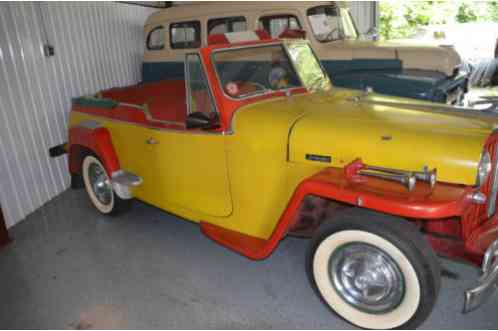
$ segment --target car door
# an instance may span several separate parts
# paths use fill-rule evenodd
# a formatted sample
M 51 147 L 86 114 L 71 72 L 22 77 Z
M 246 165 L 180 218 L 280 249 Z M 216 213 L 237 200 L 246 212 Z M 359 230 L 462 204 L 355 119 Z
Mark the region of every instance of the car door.
M 159 172 L 161 168 L 161 164 L 160 155 L 157 149 L 157 129 L 143 125 L 138 125 L 124 121 L 115 121 L 110 124 L 112 131 L 113 144 L 118 156 L 121 167 L 125 170 L 141 177 L 143 181 L 141 185 L 133 189 L 134 196 L 141 200 L 156 205 L 160 205 L 161 187 L 157 185 L 159 178 Z M 118 111 L 122 113 L 122 109 Z
M 202 129 L 168 130 L 165 129 L 154 131 L 156 158 L 159 162 L 158 184 L 161 188 L 161 199 L 168 205 L 172 205 L 195 212 L 215 216 L 228 216 L 232 211 L 232 205 L 229 186 L 225 147 L 225 136 L 221 133 L 214 130 Z M 217 118 L 217 112 L 200 56 L 196 53 L 186 55 L 185 73 L 187 93 L 187 114 L 198 112 L 205 113 L 208 117 Z

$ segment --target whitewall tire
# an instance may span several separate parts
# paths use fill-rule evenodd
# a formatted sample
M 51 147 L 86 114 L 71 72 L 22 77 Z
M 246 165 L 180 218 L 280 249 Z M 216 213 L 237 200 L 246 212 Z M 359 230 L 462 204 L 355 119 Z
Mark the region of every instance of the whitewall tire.
M 323 224 L 312 241 L 307 259 L 307 271 L 313 287 L 323 301 L 327 305 L 337 314 L 354 325 L 369 329 L 415 328 L 429 316 L 436 299 L 439 288 L 440 274 L 438 262 L 432 250 L 423 237 L 409 222 L 389 216 L 358 209 L 353 209 Z
M 103 165 L 99 159 L 93 155 L 88 155 L 83 159 L 82 168 L 83 179 L 85 188 L 91 202 L 96 209 L 103 214 L 110 215 L 114 215 L 123 210 L 129 204 L 129 200 L 122 200 L 116 195 L 112 187 L 112 182 Z

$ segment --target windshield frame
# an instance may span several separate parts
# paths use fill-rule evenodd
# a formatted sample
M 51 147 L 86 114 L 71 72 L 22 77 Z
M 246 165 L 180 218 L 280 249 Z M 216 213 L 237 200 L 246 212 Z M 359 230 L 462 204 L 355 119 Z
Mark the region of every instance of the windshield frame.
M 194 55 L 199 57 L 200 62 L 203 76 L 206 82 L 209 96 L 210 102 L 211 103 L 215 113 L 220 117 L 220 112 L 213 92 L 213 88 L 211 83 L 207 69 L 206 64 L 200 51 L 194 51 L 185 53 L 184 58 L 184 70 L 185 80 L 184 80 L 186 95 L 186 105 L 187 109 L 186 116 L 192 115 L 191 108 L 191 97 L 190 74 L 189 67 L 187 62 L 187 58 Z
M 323 5 L 313 6 L 306 9 L 305 15 L 307 20 L 307 22 L 310 27 L 310 31 L 314 39 L 320 43 L 327 43 L 340 41 L 351 40 L 359 40 L 360 36 L 356 23 L 349 9 L 347 8 L 336 5 L 337 13 L 338 11 L 342 29 L 341 30 L 341 37 L 333 39 L 319 39 L 316 34 L 313 28 L 310 18 L 311 15 L 307 12 L 319 8 L 332 7 L 335 5 L 329 4 L 325 4 Z M 351 21 L 351 25 L 354 29 L 355 37 L 348 37 L 344 32 L 344 26 L 343 19 L 347 19 Z M 344 11 L 347 15 L 342 16 Z
M 323 75 L 328 81 L 328 85 L 330 86 L 330 90 L 332 90 L 333 86 L 331 77 L 325 69 L 320 59 L 309 41 L 305 40 L 301 40 L 297 41 L 295 40 L 287 41 L 287 43 L 284 39 L 283 43 L 285 48 L 288 54 L 288 45 L 291 44 L 305 44 L 308 46 L 317 62 L 321 70 Z M 300 73 L 295 66 L 294 61 L 291 61 L 294 68 L 295 68 L 296 72 L 298 75 L 300 80 L 302 81 L 302 78 Z M 303 87 L 307 89 L 310 92 L 315 92 L 318 90 L 312 90 L 310 86 L 306 86 L 303 81 Z M 290 58 L 290 53 L 289 56 Z
M 215 49 L 211 53 L 210 58 L 218 85 L 220 89 L 225 97 L 231 100 L 240 102 L 244 100 L 262 96 L 267 95 L 278 93 L 283 93 L 287 94 L 293 90 L 305 89 L 309 90 L 307 86 L 303 82 L 301 76 L 298 71 L 288 51 L 286 42 L 279 41 L 277 42 L 273 42 L 248 46 L 244 45 L 226 48 Z M 262 90 L 258 93 L 253 93 L 237 98 L 227 94 L 224 88 L 216 66 L 216 61 L 215 56 L 217 53 L 224 52 L 234 51 L 242 49 L 257 48 L 270 47 L 272 46 L 281 46 L 285 53 L 288 58 L 292 68 L 296 74 L 298 81 L 299 79 L 300 86 L 294 86 L 286 88 L 275 90 L 270 89 Z M 321 63 L 319 60 L 320 65 L 321 67 Z
M 356 37 L 354 38 L 347 38 L 347 40 L 356 40 L 360 39 L 361 33 L 360 33 L 356 22 L 349 8 L 343 8 L 343 10 L 345 10 L 348 16 L 348 17 L 352 24 L 351 25 L 353 26 Z

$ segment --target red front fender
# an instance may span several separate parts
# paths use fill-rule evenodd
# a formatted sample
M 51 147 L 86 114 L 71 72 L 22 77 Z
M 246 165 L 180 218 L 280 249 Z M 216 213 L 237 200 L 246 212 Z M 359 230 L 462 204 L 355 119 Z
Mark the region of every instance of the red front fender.
M 409 191 L 399 183 L 378 178 L 359 176 L 348 179 L 343 170 L 335 168 L 328 168 L 307 179 L 300 184 L 289 206 L 296 200 L 308 194 L 312 194 L 323 198 L 346 203 L 360 207 L 374 210 L 388 214 L 409 218 L 424 219 L 437 219 L 460 216 L 470 203 L 469 194 L 473 188 L 457 185 L 438 183 L 432 190 L 428 183 L 418 182 L 413 190 Z
M 204 234 L 222 245 L 234 250 L 245 256 L 256 260 L 265 258 L 270 255 L 281 239 L 285 236 L 295 220 L 300 206 L 304 198 L 309 194 L 327 199 L 402 217 L 420 219 L 439 219 L 460 216 L 467 206 L 471 203 L 468 196 L 472 189 L 468 187 L 439 183 L 432 189 L 428 184 L 421 182 L 417 183 L 415 189 L 410 192 L 398 183 L 383 179 L 367 177 L 350 178 L 343 169 L 333 168 L 327 168 L 301 182 L 296 189 L 271 236 L 266 240 L 249 236 L 201 221 L 201 228 Z

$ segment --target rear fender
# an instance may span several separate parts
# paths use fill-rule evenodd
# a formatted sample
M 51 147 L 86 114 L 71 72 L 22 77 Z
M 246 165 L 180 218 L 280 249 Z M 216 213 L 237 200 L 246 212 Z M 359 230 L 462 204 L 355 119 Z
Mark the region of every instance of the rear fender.
M 69 133 L 69 155 L 68 159 L 69 163 L 69 169 L 72 174 L 76 174 L 81 172 L 82 158 L 89 152 L 95 154 L 102 162 L 108 174 L 111 175 L 120 169 L 119 161 L 113 145 L 111 136 L 108 130 L 104 127 L 92 122 L 93 123 L 81 123 L 70 128 Z

